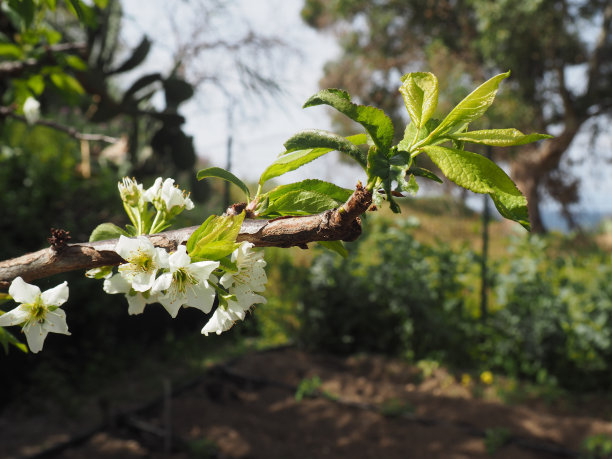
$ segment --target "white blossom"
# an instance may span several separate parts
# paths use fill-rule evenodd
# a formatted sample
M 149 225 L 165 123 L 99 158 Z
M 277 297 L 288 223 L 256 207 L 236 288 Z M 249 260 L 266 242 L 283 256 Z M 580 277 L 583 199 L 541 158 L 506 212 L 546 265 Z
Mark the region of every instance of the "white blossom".
M 236 321 L 244 319 L 246 313 L 244 308 L 238 303 L 229 299 L 227 302 L 227 306 L 219 306 L 215 311 L 209 320 L 200 332 L 206 336 L 210 333 L 215 333 L 218 335 L 230 329 Z
M 174 179 L 168 178 L 164 180 L 160 177 L 158 177 L 152 186 L 146 190 L 144 196 L 145 200 L 152 203 L 158 211 L 165 212 L 167 213 L 172 211 L 174 206 L 182 210 L 183 208 L 187 210 L 193 209 L 194 205 L 190 198 L 184 192 L 174 185 Z
M 266 298 L 254 292 L 264 292 L 267 279 L 265 269 L 266 263 L 261 252 L 252 251 L 254 244 L 244 241 L 232 254 L 232 260 L 237 266 L 236 272 L 227 272 L 220 278 L 220 284 L 228 290 L 230 295 L 235 295 L 236 301 L 229 299 L 224 302 L 228 304 L 220 304 L 202 330 L 202 334 L 207 335 L 212 332 L 219 334 L 229 329 L 236 321 L 244 319 L 246 313 L 255 303 L 266 303 Z
M 134 238 L 128 238 L 121 235 L 115 250 L 127 263 L 121 264 L 118 269 L 120 274 L 131 286 L 136 292 L 145 292 L 149 290 L 153 287 L 158 270 L 164 268 L 168 268 L 168 254 L 163 248 L 155 248 L 148 238 L 141 236 Z
M 128 314 L 134 315 L 143 313 L 144 309 L 147 304 L 155 303 L 158 301 L 156 295 L 149 292 L 142 293 L 133 290 L 131 284 L 120 274 L 116 274 L 111 277 L 104 280 L 103 288 L 106 293 L 111 294 L 116 294 L 120 293 L 124 294 L 128 302 Z
M 143 185 L 136 182 L 136 180 L 128 177 L 124 177 L 121 182 L 118 183 L 118 187 L 121 199 L 128 205 L 133 207 L 137 207 L 140 203 L 144 196 L 144 192 Z
M 227 272 L 221 277 L 220 282 L 223 287 L 227 288 L 230 293 L 236 295 L 238 302 L 245 310 L 250 308 L 254 303 L 266 303 L 265 298 L 255 292 L 264 292 L 267 279 L 265 270 L 266 262 L 265 263 L 263 252 L 253 250 L 254 244 L 247 242 L 242 242 L 239 247 L 232 254 L 232 262 L 236 263 L 237 268 L 237 272 Z
M 169 271 L 161 274 L 157 279 L 153 288 L 153 292 L 165 292 L 159 296 L 158 300 L 173 318 L 177 315 L 179 308 L 184 305 L 197 308 L 206 313 L 210 312 L 216 293 L 215 289 L 209 282 L 212 273 L 219 265 L 219 261 L 203 261 L 192 263 L 185 246 L 181 245 L 168 259 L 169 265 Z
M 9 288 L 9 294 L 16 302 L 21 303 L 18 307 L 0 316 L 0 326 L 22 325 L 30 350 L 35 354 L 42 349 L 45 338 L 49 332 L 59 333 L 69 335 L 65 312 L 59 307 L 68 300 L 69 290 L 66 282 L 43 292 L 37 286 L 26 283 L 21 277 L 17 277 L 12 282 Z
M 32 97 L 28 97 L 25 101 L 23 106 L 23 110 L 27 123 L 31 125 L 37 122 L 40 117 L 40 103 L 36 99 Z

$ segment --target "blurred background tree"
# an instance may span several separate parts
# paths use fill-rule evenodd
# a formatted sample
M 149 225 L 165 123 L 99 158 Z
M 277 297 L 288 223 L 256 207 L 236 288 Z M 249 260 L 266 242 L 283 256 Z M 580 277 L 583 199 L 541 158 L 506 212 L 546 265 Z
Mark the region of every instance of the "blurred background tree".
M 448 104 L 456 103 L 476 81 L 481 81 L 493 74 L 511 69 L 512 75 L 500 97 L 504 101 L 488 116 L 494 118 L 504 117 L 507 123 L 528 132 L 549 132 L 556 135 L 554 139 L 517 149 L 506 158 L 510 163 L 511 175 L 528 199 L 533 232 L 545 231 L 540 210 L 543 199 L 547 195 L 559 203 L 569 217 L 568 205 L 578 201 L 579 181 L 570 168 L 560 168 L 561 162 L 579 132 L 589 130 L 592 138 L 602 133 L 600 127 L 612 115 L 612 4 L 604 0 L 502 0 L 493 2 L 485 0 L 385 0 L 376 2 L 365 0 L 305 0 L 302 18 L 315 29 L 332 31 L 337 36 L 343 52 L 338 59 L 327 64 L 321 86 L 343 88 L 358 96 L 363 103 L 372 104 L 395 114 L 398 127 L 401 99 L 397 95 L 397 81 L 400 76 L 411 71 L 429 70 L 442 76 L 441 98 L 446 98 Z

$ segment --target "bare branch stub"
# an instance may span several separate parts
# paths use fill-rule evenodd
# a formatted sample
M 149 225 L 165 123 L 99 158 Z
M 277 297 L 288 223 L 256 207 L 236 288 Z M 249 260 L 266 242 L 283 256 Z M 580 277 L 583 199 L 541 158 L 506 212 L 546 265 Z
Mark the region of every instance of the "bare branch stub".
M 354 193 L 339 209 L 329 210 L 316 215 L 293 217 L 284 217 L 270 220 L 244 219 L 237 241 L 248 241 L 259 247 L 307 247 L 308 243 L 319 241 L 354 241 L 361 233 L 361 221 L 359 216 L 367 211 L 372 201 L 371 193 L 358 184 Z M 52 247 L 5 261 L 0 261 L 0 289 L 6 290 L 14 278 L 19 276 L 28 281 L 46 277 L 56 274 L 75 270 L 118 265 L 124 261 L 115 251 L 117 239 L 87 243 L 67 244 L 67 233 L 56 229 L 50 241 Z M 170 252 L 175 251 L 180 244 L 185 244 L 190 236 L 198 227 L 194 226 L 148 236 L 154 246 L 163 248 Z

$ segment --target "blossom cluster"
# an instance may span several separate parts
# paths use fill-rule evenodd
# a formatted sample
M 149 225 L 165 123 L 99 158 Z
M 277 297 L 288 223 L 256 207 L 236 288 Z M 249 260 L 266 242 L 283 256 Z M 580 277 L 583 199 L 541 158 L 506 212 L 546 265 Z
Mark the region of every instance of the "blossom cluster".
M 116 273 L 105 272 L 104 289 L 108 294 L 124 294 L 128 302 L 128 314 L 141 314 L 147 304 L 160 303 L 172 317 L 176 317 L 181 307 L 194 307 L 207 314 L 211 312 L 216 298 L 219 304 L 202 330 L 203 334 L 215 333 L 219 334 L 229 329 L 237 320 L 243 320 L 248 310 L 255 304 L 265 302 L 265 298 L 258 294 L 265 290 L 266 277 L 263 253 L 253 250 L 253 244 L 246 242 L 235 244 L 234 239 L 226 241 L 236 246 L 231 255 L 231 259 L 222 263 L 218 260 L 201 259 L 193 261 L 185 246 L 181 245 L 174 253 L 168 254 L 163 248 L 156 248 L 144 234 L 147 230 L 151 234 L 165 229 L 173 218 L 184 209 L 189 210 L 194 207 L 192 201 L 174 185 L 174 180 L 158 177 L 152 187 L 145 189 L 133 179 L 125 178 L 119 184 L 119 191 L 125 208 L 137 231 L 137 237 L 131 238 L 121 235 L 115 250 L 126 262 L 120 265 Z M 147 203 L 152 203 L 156 210 L 155 218 L 150 223 Z M 206 237 L 205 231 L 199 237 Z
M 150 188 L 145 190 L 142 184 L 137 183 L 134 179 L 126 177 L 118 185 L 119 191 L 125 210 L 133 225 L 136 235 L 152 234 L 165 230 L 170 224 L 171 220 L 184 210 L 190 210 L 195 206 L 188 195 L 176 186 L 172 178 L 163 179 L 159 176 Z M 153 220 L 148 204 L 151 203 L 156 211 Z
M 148 238 L 142 236 L 131 238 L 121 236 L 115 250 L 127 262 L 120 265 L 116 274 L 107 274 L 103 288 L 108 294 L 124 294 L 128 302 L 128 314 L 141 314 L 147 304 L 160 303 L 172 317 L 176 317 L 181 307 L 194 307 L 207 314 L 213 309 L 215 297 L 219 298 L 218 306 L 202 330 L 203 334 L 215 333 L 219 334 L 229 329 L 236 321 L 244 319 L 246 313 L 254 304 L 265 303 L 265 298 L 257 293 L 264 291 L 266 281 L 264 253 L 254 251 L 251 243 L 243 241 L 232 254 L 231 261 L 235 268 L 230 269 L 222 268 L 219 261 L 192 261 L 183 244 L 175 252 L 169 255 L 164 249 L 154 247 Z
M 147 304 L 160 303 L 172 317 L 176 317 L 181 307 L 191 307 L 199 309 L 206 314 L 212 313 L 202 329 L 204 335 L 211 333 L 219 334 L 231 328 L 236 321 L 243 320 L 253 305 L 267 301 L 259 294 L 264 291 L 267 280 L 263 253 L 255 250 L 253 244 L 245 241 L 239 244 L 235 242 L 243 217 L 210 217 L 197 232 L 197 238 L 190 238 L 195 253 L 189 254 L 186 245 L 181 245 L 172 254 L 154 246 L 146 235 L 164 230 L 179 213 L 195 207 L 187 194 L 174 185 L 174 180 L 159 178 L 147 190 L 133 179 L 124 178 L 118 186 L 123 205 L 133 225 L 124 230 L 112 224 L 102 224 L 106 232 L 102 232 L 108 239 L 108 230 L 119 236 L 115 249 L 125 262 L 116 268 L 104 267 L 88 271 L 87 276 L 104 279 L 103 290 L 110 294 L 124 294 L 127 300 L 129 314 L 142 314 Z M 65 312 L 60 307 L 68 300 L 68 287 L 66 282 L 44 292 L 38 287 L 27 283 L 20 277 L 16 277 L 9 287 L 9 296 L 20 305 L 7 313 L 0 312 L 0 327 L 20 325 L 30 349 L 34 354 L 40 351 L 49 331 L 69 335 Z M 10 333 L 0 330 L 6 336 L 16 340 Z

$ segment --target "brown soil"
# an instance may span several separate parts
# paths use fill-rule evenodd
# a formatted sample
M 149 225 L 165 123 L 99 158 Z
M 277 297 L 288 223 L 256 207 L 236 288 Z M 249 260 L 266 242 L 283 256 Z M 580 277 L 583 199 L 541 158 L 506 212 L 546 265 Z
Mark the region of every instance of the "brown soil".
M 131 383 L 114 389 L 114 400 L 127 400 L 100 408 L 99 403 L 83 404 L 78 414 L 71 417 L 59 412 L 33 417 L 5 410 L 0 419 L 0 457 L 18 457 L 36 454 L 56 443 L 72 439 L 72 445 L 46 457 L 79 458 L 187 458 L 191 457 L 260 458 L 489 458 L 484 439 L 485 432 L 500 432 L 499 428 L 507 429 L 509 441 L 495 449 L 494 458 L 531 458 L 566 457 L 577 451 L 585 437 L 599 433 L 612 435 L 609 405 L 593 399 L 588 405 L 570 407 L 533 402 L 509 406 L 490 398 L 491 387 L 475 399 L 473 387 L 466 387 L 445 370 L 437 369 L 425 379 L 415 367 L 399 361 L 377 356 L 362 356 L 343 358 L 308 354 L 290 348 L 245 356 L 233 364 L 210 371 L 166 401 L 135 411 L 136 407 L 160 390 L 133 376 Z M 299 383 L 317 376 L 322 382 L 317 396 L 296 401 L 295 390 Z M 172 437 L 166 436 L 168 419 L 171 424 Z M 118 411 L 131 412 L 124 417 L 114 416 Z M 397 416 L 381 415 L 381 408 L 388 414 L 393 410 Z M 97 428 L 104 418 L 108 421 L 105 428 Z M 216 455 L 205 454 L 216 449 Z

